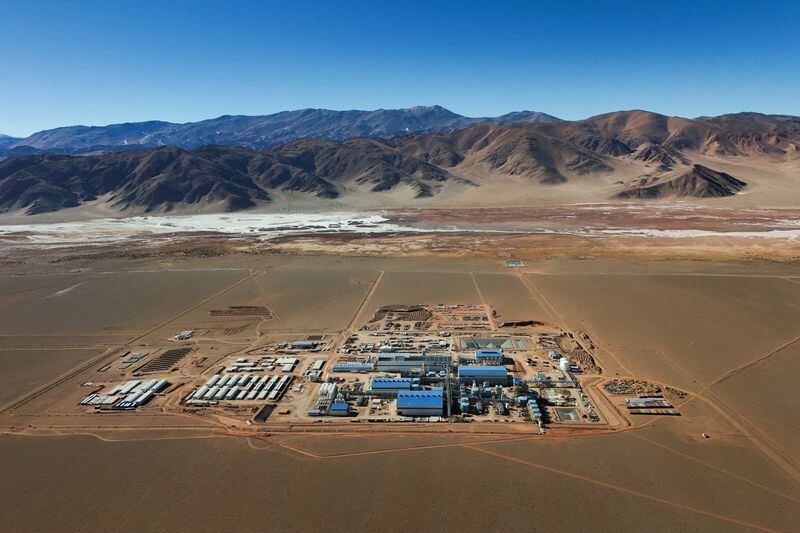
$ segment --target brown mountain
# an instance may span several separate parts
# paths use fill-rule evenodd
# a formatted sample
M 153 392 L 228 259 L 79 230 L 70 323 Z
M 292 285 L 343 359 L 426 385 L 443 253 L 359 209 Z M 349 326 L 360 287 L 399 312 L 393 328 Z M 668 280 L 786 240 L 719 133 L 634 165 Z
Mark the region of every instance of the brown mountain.
M 716 171 L 696 163 L 692 169 L 677 176 L 664 178 L 654 177 L 642 178 L 631 184 L 615 196 L 619 198 L 628 199 L 636 198 L 641 199 L 655 199 L 684 197 L 707 198 L 717 198 L 731 196 L 743 190 L 748 184 L 726 173 Z
M 47 154 L 10 158 L 0 162 L 0 212 L 23 210 L 30 215 L 76 206 L 103 198 L 114 208 L 121 211 L 159 212 L 192 207 L 214 208 L 226 211 L 244 209 L 271 202 L 275 192 L 325 198 L 335 198 L 346 192 L 390 192 L 403 186 L 417 197 L 432 196 L 446 180 L 467 183 L 436 166 L 403 154 L 376 141 L 358 139 L 341 143 L 311 140 L 298 141 L 260 152 L 244 148 L 211 146 L 189 151 L 176 148 L 164 148 L 83 156 Z
M 605 163 L 601 154 L 535 128 L 511 126 L 479 125 L 455 133 L 408 137 L 394 140 L 393 145 L 403 153 L 444 167 L 457 169 L 461 166 L 472 166 L 490 173 L 531 178 L 540 184 L 556 184 L 566 182 L 569 174 L 578 175 L 609 172 L 614 169 Z
M 621 111 L 572 122 L 551 120 L 519 124 L 480 123 L 457 131 L 409 135 L 384 141 L 362 138 L 341 141 L 302 139 L 260 150 L 241 147 L 208 146 L 189 150 L 169 147 L 81 156 L 43 154 L 12 157 L 0 162 L 0 211 L 48 212 L 99 200 L 119 211 L 232 210 L 318 198 L 352 206 L 409 205 L 426 198 L 429 205 L 509 203 L 605 201 L 609 199 L 690 198 L 724 198 L 758 182 L 758 194 L 772 194 L 767 201 L 774 202 L 800 195 L 800 118 L 749 113 L 690 119 L 640 111 Z

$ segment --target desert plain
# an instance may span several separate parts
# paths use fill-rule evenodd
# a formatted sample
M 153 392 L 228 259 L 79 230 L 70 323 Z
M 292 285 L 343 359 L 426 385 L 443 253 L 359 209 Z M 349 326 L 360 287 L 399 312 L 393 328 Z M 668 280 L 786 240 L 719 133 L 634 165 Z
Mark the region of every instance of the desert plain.
M 148 231 L 82 244 L 26 231 L 0 233 L 0 443 L 5 482 L 0 485 L 0 529 L 7 531 L 196 530 L 229 529 L 320 531 L 338 530 L 433 531 L 480 528 L 501 531 L 573 530 L 590 521 L 601 531 L 794 531 L 800 514 L 800 400 L 796 388 L 800 365 L 800 247 L 797 210 L 722 209 L 678 206 L 636 209 L 603 205 L 505 210 L 396 210 L 381 214 L 395 227 L 367 232 L 326 230 L 288 232 Z M 299 416 L 306 406 L 288 392 L 265 421 L 236 409 L 181 408 L 196 373 L 207 377 L 223 361 L 258 349 L 270 342 L 325 337 L 332 353 L 382 307 L 398 304 L 486 306 L 497 311 L 493 322 L 538 324 L 592 339 L 587 349 L 601 371 L 584 382 L 604 421 L 600 425 L 552 424 L 542 433 L 527 424 L 502 422 L 357 424 L 344 421 L 317 423 Z M 145 409 L 103 413 L 78 405 L 94 383 L 130 375 L 116 366 L 123 353 L 142 351 L 157 355 L 179 344 L 193 351 L 167 375 L 172 386 Z M 681 416 L 628 416 L 592 382 L 636 378 L 683 392 L 673 401 Z M 212 310 L 258 305 L 269 314 L 219 317 Z M 195 331 L 187 341 L 176 343 L 176 332 Z

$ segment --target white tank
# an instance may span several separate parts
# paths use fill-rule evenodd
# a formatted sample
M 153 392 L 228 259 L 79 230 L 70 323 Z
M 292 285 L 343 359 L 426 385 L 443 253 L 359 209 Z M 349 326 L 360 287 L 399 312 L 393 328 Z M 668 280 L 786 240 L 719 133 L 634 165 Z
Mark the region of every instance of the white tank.
M 570 362 L 567 358 L 563 357 L 559 360 L 559 367 L 562 372 L 566 372 L 568 371 L 570 366 Z

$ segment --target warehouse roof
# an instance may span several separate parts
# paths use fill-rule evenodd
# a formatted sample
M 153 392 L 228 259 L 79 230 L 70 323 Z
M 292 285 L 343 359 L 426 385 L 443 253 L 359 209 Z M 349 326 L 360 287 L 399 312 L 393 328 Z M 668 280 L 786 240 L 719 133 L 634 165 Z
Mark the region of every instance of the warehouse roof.
M 371 363 L 363 362 L 343 361 L 345 362 L 337 362 L 332 364 L 331 369 L 332 371 L 343 370 L 373 370 L 375 366 Z
M 422 355 L 413 353 L 403 352 L 382 352 L 376 357 L 379 362 L 393 361 L 397 361 L 410 360 L 414 361 L 418 360 L 422 360 Z
M 398 409 L 409 408 L 441 408 L 443 400 L 442 389 L 431 389 L 433 390 L 415 391 L 403 391 L 398 394 L 397 403 Z
M 344 402 L 335 402 L 330 405 L 330 410 L 333 411 L 347 411 L 348 409 L 348 404 Z
M 412 380 L 408 378 L 373 378 L 371 381 L 371 389 L 388 389 L 411 388 Z
M 304 340 L 302 341 L 294 341 L 289 344 L 294 348 L 314 348 L 321 343 L 317 341 L 310 341 Z
M 458 376 L 490 376 L 494 377 L 505 376 L 507 375 L 507 369 L 503 366 L 458 366 Z
M 476 358 L 503 358 L 503 351 L 499 349 L 476 349 L 475 354 Z

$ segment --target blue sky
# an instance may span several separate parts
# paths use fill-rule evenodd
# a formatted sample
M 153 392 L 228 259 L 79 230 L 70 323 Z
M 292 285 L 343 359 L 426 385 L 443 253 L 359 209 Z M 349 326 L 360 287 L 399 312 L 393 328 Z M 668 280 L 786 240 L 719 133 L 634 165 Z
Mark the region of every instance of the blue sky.
M 615 110 L 640 108 L 687 117 L 745 111 L 800 115 L 800 5 L 795 2 L 557 2 L 437 2 L 259 1 L 205 2 L 0 0 L 0 133 L 24 135 L 43 129 L 72 124 L 94 125 L 155 119 L 184 122 L 228 114 L 263 114 L 297 108 L 367 109 L 439 104 L 463 115 L 486 116 L 524 109 L 544 111 L 568 120 Z

